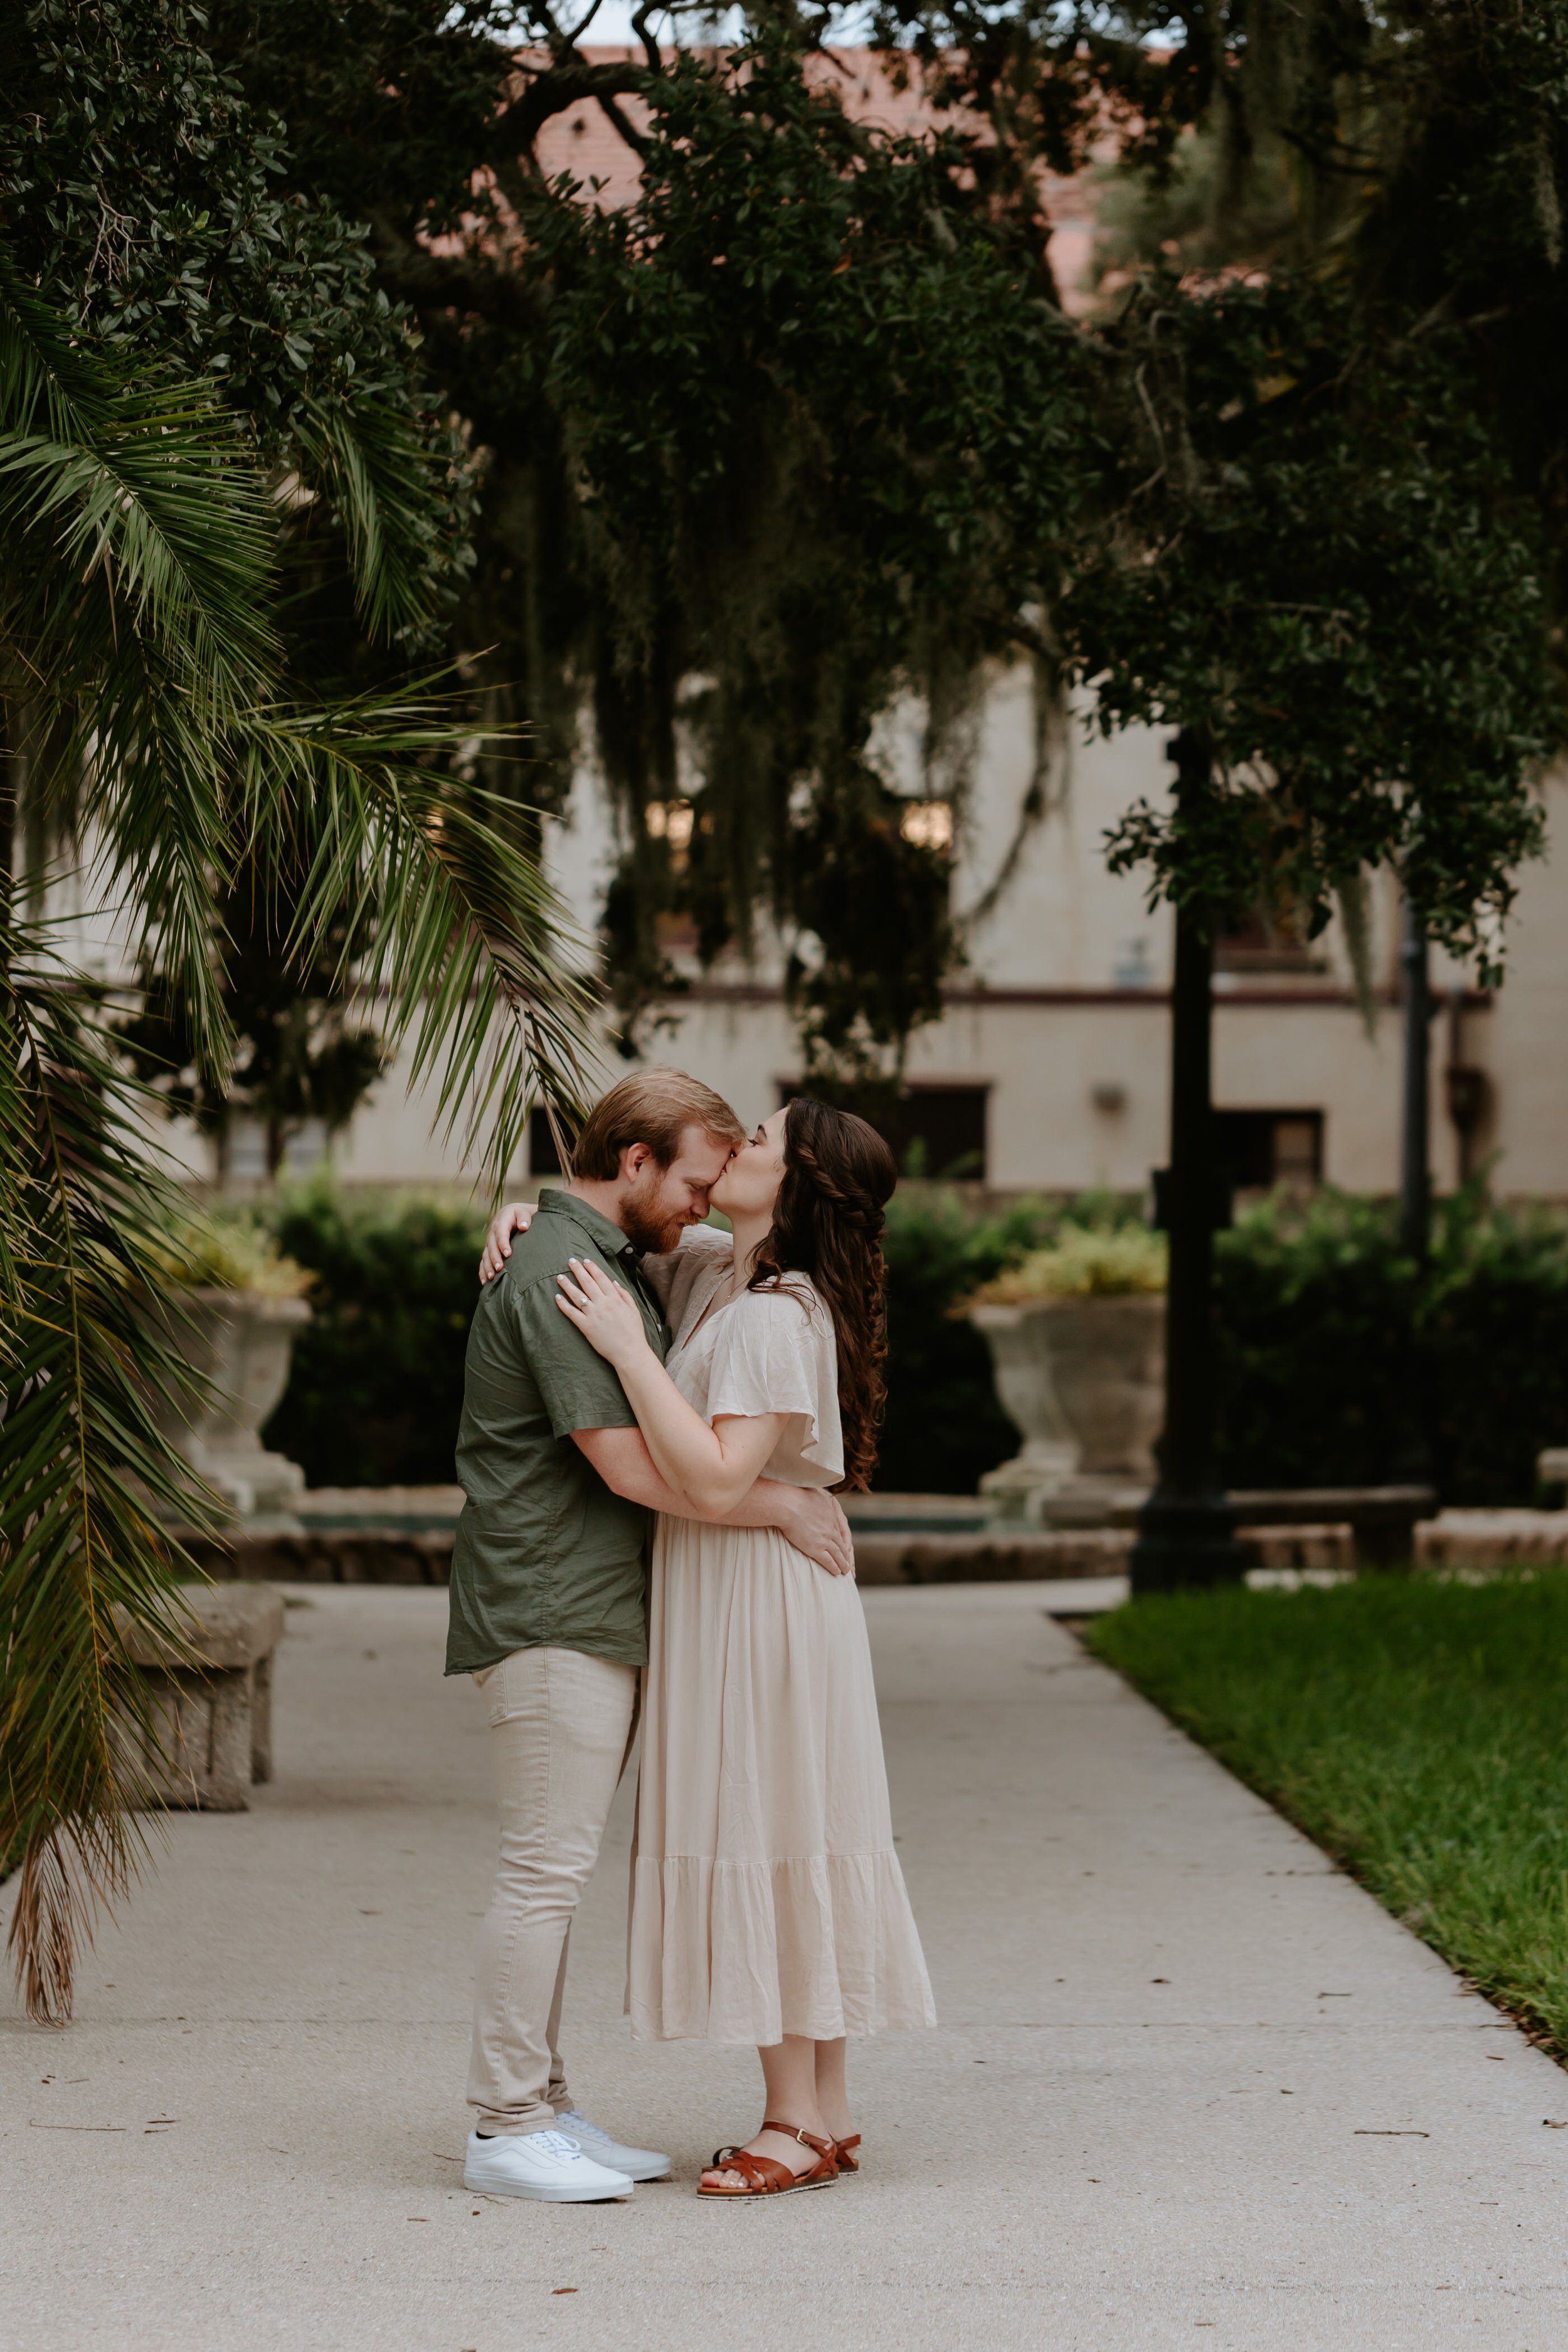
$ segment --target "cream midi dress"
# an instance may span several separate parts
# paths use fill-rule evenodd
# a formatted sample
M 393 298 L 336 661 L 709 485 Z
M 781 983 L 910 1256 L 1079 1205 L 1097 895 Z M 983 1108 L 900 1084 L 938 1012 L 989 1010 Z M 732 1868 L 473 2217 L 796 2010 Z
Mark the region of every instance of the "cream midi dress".
M 655 1531 L 629 1944 L 628 2007 L 636 2036 L 768 2045 L 788 2033 L 816 2039 L 935 2024 L 930 1983 L 896 1853 L 864 1612 L 857 1582 L 827 1574 L 772 1530 L 742 1530 L 660 1517 Z M 728 1237 L 698 1228 L 680 1250 L 647 1266 L 665 1296 L 675 1339 L 667 1369 L 702 1417 L 786 1412 L 791 1419 L 764 1475 L 796 1484 L 833 1486 L 844 1474 L 834 1334 L 828 1308 L 805 1277 L 716 1304 L 733 1275 Z

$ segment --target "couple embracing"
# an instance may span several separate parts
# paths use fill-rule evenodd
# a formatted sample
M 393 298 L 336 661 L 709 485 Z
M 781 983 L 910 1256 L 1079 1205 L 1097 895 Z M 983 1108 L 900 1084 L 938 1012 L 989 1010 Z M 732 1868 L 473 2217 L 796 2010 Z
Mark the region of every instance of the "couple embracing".
M 893 1842 L 868 1647 L 846 1520 L 831 1489 L 868 1484 L 883 1382 L 882 1214 L 897 1170 L 876 1130 L 834 1108 L 799 1097 L 747 1136 L 723 1099 L 684 1073 L 650 1070 L 624 1080 L 598 1103 L 578 1139 L 570 1184 L 491 1224 L 468 1348 L 458 1468 L 466 1496 L 453 1560 L 447 1673 L 472 1675 L 486 1702 L 501 1814 L 500 1863 L 479 1944 L 469 2103 L 478 2112 L 463 2176 L 469 2189 L 562 2203 L 620 2197 L 671 2170 L 668 2156 L 624 2145 L 574 2105 L 558 2048 L 569 1931 L 641 1713 L 643 1740 L 631 1901 L 627 2002 L 634 2036 L 755 2045 L 762 2062 L 764 2121 L 750 2141 L 719 2149 L 699 2195 L 742 2200 L 826 2186 L 859 2167 L 845 2072 L 847 2035 L 934 2022 L 930 1987 Z M 710 1204 L 729 1220 L 730 1234 L 704 1223 Z

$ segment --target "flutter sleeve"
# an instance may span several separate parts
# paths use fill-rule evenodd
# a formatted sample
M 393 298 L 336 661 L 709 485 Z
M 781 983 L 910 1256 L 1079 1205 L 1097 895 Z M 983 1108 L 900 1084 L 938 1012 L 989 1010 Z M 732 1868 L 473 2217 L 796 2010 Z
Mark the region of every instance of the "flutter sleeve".
M 791 1425 L 768 1468 L 771 1475 L 786 1475 L 791 1459 L 836 1479 L 843 1475 L 842 1440 L 837 1402 L 836 1352 L 828 1311 L 810 1285 L 787 1282 L 776 1287 L 745 1292 L 721 1313 L 709 1379 L 707 1408 L 710 1421 L 723 1415 L 755 1417 L 778 1412 L 791 1416 Z
M 673 1327 L 679 1314 L 670 1312 L 678 1285 L 688 1286 L 702 1265 L 712 1263 L 714 1254 L 731 1255 L 733 1249 L 730 1233 L 704 1224 L 684 1229 L 676 1250 L 644 1255 L 640 1267 Z

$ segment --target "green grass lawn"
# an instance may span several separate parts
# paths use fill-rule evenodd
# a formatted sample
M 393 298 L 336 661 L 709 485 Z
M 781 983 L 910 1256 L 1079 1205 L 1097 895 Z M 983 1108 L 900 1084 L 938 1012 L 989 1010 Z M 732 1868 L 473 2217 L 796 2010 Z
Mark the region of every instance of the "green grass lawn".
M 1496 2000 L 1548 2033 L 1558 2055 L 1568 2053 L 1568 1573 L 1549 1573 L 1471 1585 L 1386 1577 L 1300 1593 L 1227 1591 L 1149 1600 L 1090 1622 L 1083 1633 L 1088 1645 L 1356 1874 L 1385 1905 Z

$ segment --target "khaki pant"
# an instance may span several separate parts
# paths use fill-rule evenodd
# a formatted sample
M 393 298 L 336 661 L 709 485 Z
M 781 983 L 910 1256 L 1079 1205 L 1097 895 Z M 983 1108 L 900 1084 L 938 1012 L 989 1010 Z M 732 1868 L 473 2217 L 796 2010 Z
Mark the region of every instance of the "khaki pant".
M 476 1677 L 488 1704 L 501 1823 L 500 1863 L 477 1953 L 473 2042 L 468 2096 L 483 2133 L 524 2134 L 552 2127 L 558 2114 L 573 2105 L 557 2045 L 571 1919 L 596 1859 L 606 1818 L 631 1746 L 637 1716 L 637 1669 L 570 1649 L 539 1647 L 517 1651 Z

